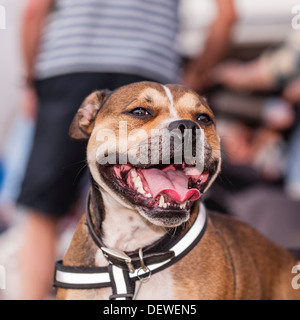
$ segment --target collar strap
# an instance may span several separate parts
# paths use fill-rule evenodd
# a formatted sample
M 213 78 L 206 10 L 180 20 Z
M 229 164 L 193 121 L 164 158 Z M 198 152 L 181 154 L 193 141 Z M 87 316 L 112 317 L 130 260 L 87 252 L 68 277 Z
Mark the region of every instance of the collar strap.
M 57 261 L 56 264 L 54 279 L 54 287 L 70 289 L 95 289 L 109 287 L 113 287 L 113 294 L 109 299 L 132 299 L 136 281 L 142 278 L 146 278 L 152 274 L 156 273 L 170 266 L 178 261 L 190 252 L 198 243 L 202 237 L 207 227 L 207 214 L 204 205 L 200 202 L 199 211 L 197 217 L 190 229 L 183 236 L 175 236 L 171 238 L 174 240 L 168 243 L 168 248 L 164 248 L 164 253 L 158 253 L 145 255 L 137 260 L 133 254 L 108 249 L 101 247 L 101 249 L 108 257 L 110 264 L 105 267 L 74 267 L 64 266 L 62 261 Z M 142 268 L 143 264 L 147 268 Z M 161 239 L 158 243 L 162 244 Z M 90 215 L 87 212 L 87 217 Z M 94 236 L 91 234 L 94 240 Z M 132 264 L 132 270 L 130 264 Z

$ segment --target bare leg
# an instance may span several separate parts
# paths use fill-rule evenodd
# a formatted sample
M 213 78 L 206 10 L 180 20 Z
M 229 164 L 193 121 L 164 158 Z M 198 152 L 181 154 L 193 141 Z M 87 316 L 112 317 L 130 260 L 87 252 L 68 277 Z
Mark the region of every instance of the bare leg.
M 52 283 L 54 267 L 54 263 L 56 256 L 56 231 L 58 223 L 57 219 L 50 218 L 38 212 L 33 211 L 29 211 L 25 226 L 23 244 L 20 255 L 20 268 L 22 284 L 21 299 L 32 300 L 41 300 L 46 298 Z

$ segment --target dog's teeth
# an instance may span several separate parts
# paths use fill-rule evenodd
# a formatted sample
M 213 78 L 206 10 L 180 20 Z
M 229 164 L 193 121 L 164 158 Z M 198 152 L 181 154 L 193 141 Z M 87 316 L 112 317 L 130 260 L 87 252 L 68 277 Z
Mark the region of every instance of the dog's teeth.
M 146 194 L 146 191 L 144 190 L 142 182 L 140 176 L 138 175 L 137 174 L 135 170 L 132 170 L 131 172 L 132 176 L 132 180 L 134 184 L 134 185 L 138 192 L 144 195 Z M 151 198 L 151 193 L 150 196 Z
M 136 177 L 132 179 L 136 188 L 139 189 L 137 188 L 142 188 L 143 186 L 141 180 L 142 179 L 138 176 L 136 176 Z
M 151 198 L 153 196 L 149 193 L 148 192 L 145 196 L 149 198 Z
M 141 187 L 140 186 L 137 190 L 139 193 L 144 194 L 146 193 L 144 189 Z
M 186 201 L 182 203 L 181 206 L 182 209 L 186 209 L 186 207 L 187 201 Z
M 138 176 L 134 179 L 136 184 L 138 185 L 142 184 L 140 176 Z
M 131 173 L 133 179 L 137 177 L 137 173 L 135 169 L 133 169 L 132 168 Z
M 163 207 L 163 206 L 165 202 L 164 203 L 164 199 L 163 195 L 161 195 L 159 205 L 159 207 Z
M 139 180 L 137 179 L 135 183 L 135 186 L 138 188 L 142 188 L 143 186 L 141 180 Z
M 164 203 L 163 206 L 163 208 L 167 208 L 168 207 L 167 203 Z

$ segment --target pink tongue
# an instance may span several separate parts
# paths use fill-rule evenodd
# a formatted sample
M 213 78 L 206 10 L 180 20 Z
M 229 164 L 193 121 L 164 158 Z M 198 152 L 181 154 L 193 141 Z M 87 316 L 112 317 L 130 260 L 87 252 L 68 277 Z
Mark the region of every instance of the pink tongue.
M 146 180 L 152 194 L 154 198 L 161 194 L 165 194 L 177 202 L 183 202 L 187 200 L 196 200 L 200 198 L 200 194 L 199 190 L 195 189 L 188 189 L 188 182 L 189 176 L 182 171 L 168 171 L 164 172 L 158 169 L 151 168 L 147 169 L 141 170 L 143 175 Z

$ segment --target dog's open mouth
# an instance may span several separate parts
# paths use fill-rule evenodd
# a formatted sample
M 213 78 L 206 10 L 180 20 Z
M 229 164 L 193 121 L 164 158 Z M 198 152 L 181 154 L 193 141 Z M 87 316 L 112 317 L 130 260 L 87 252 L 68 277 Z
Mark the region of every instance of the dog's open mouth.
M 152 210 L 156 209 L 160 211 L 188 211 L 192 201 L 199 199 L 208 182 L 210 176 L 209 172 L 201 171 L 195 167 L 189 166 L 184 163 L 179 165 L 175 164 L 153 166 L 149 168 L 141 168 L 135 167 L 129 164 L 122 164 L 107 166 L 103 166 L 99 165 L 99 170 L 106 181 L 111 184 L 119 192 L 120 192 L 134 204 L 142 206 L 147 210 Z

